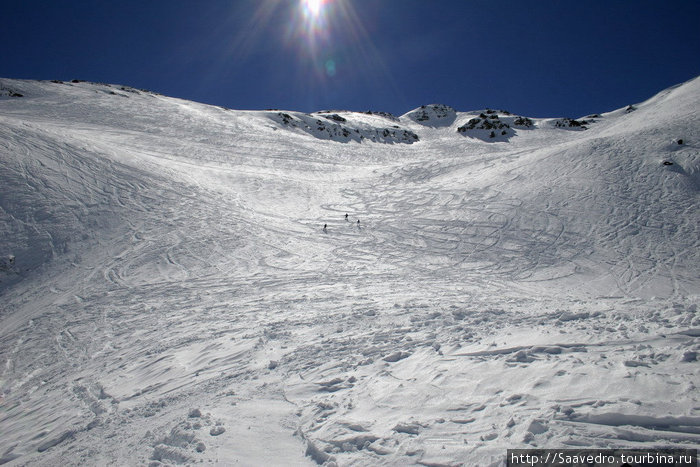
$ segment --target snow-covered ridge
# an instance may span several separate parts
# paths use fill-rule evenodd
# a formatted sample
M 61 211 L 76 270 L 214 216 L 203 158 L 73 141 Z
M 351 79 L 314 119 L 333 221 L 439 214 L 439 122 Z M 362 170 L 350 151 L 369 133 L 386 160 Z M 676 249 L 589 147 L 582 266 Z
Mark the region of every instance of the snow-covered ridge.
M 427 106 L 403 116 L 355 112 L 238 111 L 186 101 L 124 86 L 77 82 L 57 83 L 0 79 L 0 404 L 0 463 L 8 465 L 173 464 L 503 465 L 507 447 L 700 447 L 698 397 L 700 216 L 700 78 L 617 110 L 575 119 L 529 118 L 497 110 L 457 111 L 445 106 Z
M 367 141 L 385 143 L 405 143 L 409 144 L 419 141 L 418 135 L 412 131 L 397 125 L 391 125 L 387 127 L 378 127 L 362 122 L 349 123 L 347 118 L 343 117 L 336 113 L 330 114 L 321 113 L 314 115 L 305 114 L 297 112 L 278 112 L 269 116 L 271 119 L 285 128 L 299 129 L 319 139 L 327 139 L 340 142 L 362 142 Z
M 441 104 L 433 104 L 429 105 L 424 105 L 405 114 L 402 118 L 407 118 L 421 125 L 433 127 L 439 127 L 450 126 L 455 120 L 457 116 L 457 112 L 452 107 Z
M 452 131 L 488 142 L 503 142 L 518 134 L 518 129 L 531 129 L 540 127 L 540 122 L 547 127 L 585 130 L 594 120 L 576 120 L 568 118 L 552 119 L 535 119 L 514 115 L 507 111 L 486 109 L 482 111 L 458 112 L 449 106 L 441 104 L 422 105 L 399 118 L 385 112 L 320 111 L 312 114 L 290 111 L 270 111 L 262 112 L 282 129 L 299 131 L 319 139 L 325 139 L 345 143 L 349 142 L 402 143 L 410 144 L 420 141 L 420 128 L 448 128 Z M 57 80 L 42 83 L 16 80 L 4 80 L 14 83 L 15 88 L 4 86 L 0 91 L 0 97 L 25 97 L 17 89 L 30 86 L 37 97 L 58 90 L 47 84 L 72 87 L 76 91 L 82 91 L 81 99 L 97 98 L 100 94 L 124 98 L 140 96 L 157 97 L 158 93 L 126 86 L 75 80 L 65 82 Z

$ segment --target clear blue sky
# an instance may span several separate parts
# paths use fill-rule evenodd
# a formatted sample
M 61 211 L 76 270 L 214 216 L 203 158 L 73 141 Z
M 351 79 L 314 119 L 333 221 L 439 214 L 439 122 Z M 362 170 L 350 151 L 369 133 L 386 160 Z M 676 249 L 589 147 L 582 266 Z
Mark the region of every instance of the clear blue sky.
M 72 1 L 0 0 L 0 76 L 8 78 L 83 80 L 131 85 L 168 95 L 238 109 L 275 108 L 310 112 L 325 109 L 376 110 L 402 114 L 422 104 L 443 103 L 461 110 L 498 108 L 533 117 L 576 117 L 609 110 L 646 99 L 658 91 L 700 75 L 700 0 L 536 0 L 320 0 L 172 0 Z

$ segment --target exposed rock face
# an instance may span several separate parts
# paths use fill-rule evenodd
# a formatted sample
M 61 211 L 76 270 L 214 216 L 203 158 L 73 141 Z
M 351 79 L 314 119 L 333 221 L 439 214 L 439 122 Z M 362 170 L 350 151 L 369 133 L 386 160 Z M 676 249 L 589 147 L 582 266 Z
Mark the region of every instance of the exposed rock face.
M 347 119 L 337 114 L 321 114 L 319 119 L 314 115 L 296 112 L 291 113 L 278 112 L 269 114 L 271 119 L 286 127 L 299 129 L 319 139 L 328 139 L 345 143 L 351 141 L 361 142 L 366 141 L 389 144 L 394 144 L 398 143 L 409 144 L 419 141 L 418 135 L 414 132 L 396 125 L 389 127 L 375 127 L 368 125 L 360 126 L 349 123 Z
M 405 116 L 416 122 L 426 126 L 435 127 L 442 127 L 451 125 L 455 120 L 457 116 L 456 110 L 449 106 L 441 104 L 433 104 L 429 105 L 425 105 L 406 114 Z

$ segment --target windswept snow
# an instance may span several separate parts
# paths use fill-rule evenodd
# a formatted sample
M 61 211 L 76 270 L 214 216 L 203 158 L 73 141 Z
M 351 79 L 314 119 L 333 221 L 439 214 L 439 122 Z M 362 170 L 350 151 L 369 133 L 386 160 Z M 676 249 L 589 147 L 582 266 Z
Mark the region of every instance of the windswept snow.
M 116 85 L 0 80 L 0 334 L 0 463 L 10 465 L 145 465 L 208 463 L 251 465 L 503 465 L 507 447 L 700 447 L 699 367 L 700 217 L 700 77 L 623 109 L 586 117 L 537 119 L 499 111 L 458 112 L 445 105 L 424 106 L 399 117 L 373 112 L 231 111 Z

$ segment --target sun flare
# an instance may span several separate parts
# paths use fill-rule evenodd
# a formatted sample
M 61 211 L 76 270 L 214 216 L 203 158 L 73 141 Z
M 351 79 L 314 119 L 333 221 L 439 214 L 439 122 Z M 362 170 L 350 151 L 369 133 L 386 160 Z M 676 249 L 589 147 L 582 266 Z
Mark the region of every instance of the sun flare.
M 303 0 L 304 6 L 306 10 L 310 15 L 315 17 L 319 15 L 323 4 L 323 0 Z

